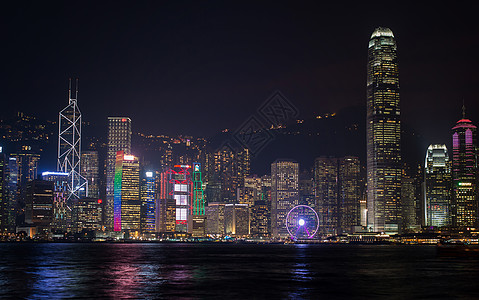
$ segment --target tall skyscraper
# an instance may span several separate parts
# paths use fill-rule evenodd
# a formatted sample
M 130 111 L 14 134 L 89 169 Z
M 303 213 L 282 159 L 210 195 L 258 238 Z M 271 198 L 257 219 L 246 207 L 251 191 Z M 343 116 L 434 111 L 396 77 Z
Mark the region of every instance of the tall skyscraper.
M 287 238 L 289 235 L 286 226 L 286 218 L 289 211 L 299 203 L 299 165 L 296 161 L 290 160 L 277 160 L 272 163 L 271 168 L 271 230 L 273 238 Z
M 315 177 L 316 205 L 319 218 L 319 230 L 321 234 L 328 235 L 334 235 L 338 234 L 337 230 L 339 225 L 338 206 L 338 163 L 336 158 L 328 157 L 320 157 L 315 159 Z
M 114 231 L 114 225 L 113 220 L 114 218 L 114 183 L 115 171 L 116 155 L 118 151 L 124 151 L 125 154 L 131 154 L 131 119 L 127 117 L 108 117 L 108 144 L 106 173 L 107 177 L 106 188 L 106 201 L 104 209 L 104 224 L 107 230 Z
M 114 188 L 114 231 L 120 231 L 124 230 L 133 233 L 139 233 L 140 229 L 140 182 L 139 163 L 138 158 L 132 155 L 127 155 L 122 151 L 118 151 L 116 158 Z
M 453 160 L 452 164 L 453 188 L 453 225 L 460 227 L 478 226 L 478 201 L 477 188 L 478 180 L 477 157 L 477 128 L 470 120 L 465 118 L 465 114 L 463 111 L 463 118 L 452 128 L 453 138 Z
M 156 172 L 150 171 L 145 172 L 141 182 L 141 232 L 151 233 L 155 232 L 156 228 L 156 206 L 157 198 L 159 194 L 157 190 L 157 179 Z
M 332 235 L 346 233 L 352 233 L 354 226 L 360 226 L 360 206 L 361 192 L 359 183 L 360 181 L 360 163 L 357 157 L 348 156 L 343 158 L 323 157 L 316 158 L 314 171 L 315 183 L 316 207 L 320 221 L 320 233 L 324 235 Z
M 57 171 L 67 173 L 69 174 L 68 183 L 67 205 L 71 205 L 73 201 L 80 198 L 82 191 L 87 191 L 88 186 L 86 180 L 80 173 L 81 149 L 81 134 L 82 116 L 77 104 L 78 88 L 78 78 L 76 81 L 76 91 L 74 97 L 72 96 L 71 85 L 71 79 L 70 82 L 68 97 L 69 95 L 69 104 L 59 114 L 58 154 Z
M 360 178 L 360 163 L 358 157 L 349 156 L 338 159 L 339 191 L 338 198 L 339 232 L 344 233 L 352 233 L 354 226 L 360 226 L 360 201 L 361 197 Z
M 435 144 L 429 146 L 426 153 L 424 173 L 424 185 L 425 189 L 424 198 L 424 217 L 426 226 L 431 226 L 438 227 L 451 225 L 451 190 L 452 186 L 451 177 L 451 165 L 449 159 L 448 151 L 446 145 L 441 145 Z
M 98 151 L 83 151 L 81 154 L 81 173 L 82 175 L 88 183 L 88 197 L 93 198 L 98 198 L 100 189 L 99 186 L 99 160 Z M 86 193 L 82 193 L 82 197 L 87 197 Z
M 399 78 L 396 41 L 392 31 L 388 28 L 379 27 L 375 29 L 369 40 L 367 74 L 367 180 L 368 225 L 373 231 L 398 232 L 400 224 L 401 169 L 400 115 Z

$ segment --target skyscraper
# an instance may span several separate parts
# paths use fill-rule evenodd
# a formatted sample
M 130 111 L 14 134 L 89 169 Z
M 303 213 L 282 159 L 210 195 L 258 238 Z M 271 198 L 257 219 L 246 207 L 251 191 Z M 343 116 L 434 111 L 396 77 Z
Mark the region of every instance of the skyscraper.
M 80 173 L 81 149 L 81 132 L 82 118 L 81 113 L 77 104 L 78 88 L 78 78 L 76 81 L 76 91 L 74 97 L 72 96 L 71 85 L 71 79 L 70 82 L 68 97 L 69 95 L 69 103 L 59 114 L 58 154 L 57 171 L 67 173 L 69 174 L 67 185 L 68 186 L 67 205 L 71 205 L 73 201 L 81 197 L 82 191 L 87 191 L 88 186 L 86 181 Z
M 339 223 L 338 208 L 338 163 L 336 158 L 328 157 L 320 157 L 315 159 L 315 180 L 316 202 L 316 206 L 319 218 L 319 229 L 322 235 L 334 235 L 338 233 L 337 231 Z
M 114 214 L 114 185 L 115 169 L 116 155 L 118 151 L 124 151 L 125 154 L 131 154 L 131 119 L 126 117 L 108 117 L 108 143 L 107 162 L 106 173 L 107 177 L 106 188 L 106 192 L 105 215 L 104 224 L 108 230 L 112 231 L 114 228 L 113 224 Z
M 98 198 L 100 189 L 99 186 L 99 160 L 98 151 L 83 151 L 81 155 L 81 173 L 88 183 L 88 195 L 85 193 L 82 194 L 83 197 L 87 196 L 91 198 Z
M 446 146 L 435 144 L 428 147 L 425 160 L 424 180 L 425 192 L 424 197 L 425 225 L 438 227 L 451 225 L 451 216 L 450 212 L 451 206 L 451 166 Z
M 338 159 L 339 186 L 338 203 L 339 225 L 339 233 L 352 233 L 354 226 L 360 225 L 360 200 L 361 196 L 360 181 L 360 163 L 358 157 L 349 156 Z
M 315 183 L 316 207 L 320 220 L 320 230 L 321 234 L 328 235 L 347 233 L 353 232 L 353 228 L 360 225 L 360 202 L 361 194 L 359 182 L 360 180 L 360 163 L 357 157 L 348 156 L 343 158 L 323 157 L 316 158 L 314 171 Z
M 368 54 L 367 77 L 367 178 L 368 226 L 375 231 L 398 232 L 400 225 L 400 208 L 401 182 L 401 157 L 399 91 L 399 78 L 396 41 L 392 31 L 388 28 L 379 27 L 375 29 L 369 41 Z
M 453 136 L 453 164 L 452 168 L 453 184 L 453 212 L 453 225 L 460 227 L 478 226 L 478 209 L 477 188 L 478 180 L 477 157 L 477 128 L 470 120 L 465 118 L 465 115 L 463 111 L 463 118 L 452 128 Z
M 155 213 L 158 194 L 157 187 L 156 172 L 150 171 L 144 172 L 144 176 L 141 181 L 141 231 L 144 232 L 151 233 L 155 232 L 156 228 L 156 213 Z
M 120 231 L 125 230 L 134 233 L 139 233 L 140 229 L 140 184 L 139 163 L 138 158 L 132 155 L 127 155 L 122 151 L 118 151 L 116 158 L 114 188 L 114 231 Z
M 272 236 L 275 237 L 285 238 L 289 236 L 286 226 L 286 216 L 291 209 L 299 203 L 299 165 L 296 161 L 290 160 L 275 160 L 271 166 L 271 228 Z

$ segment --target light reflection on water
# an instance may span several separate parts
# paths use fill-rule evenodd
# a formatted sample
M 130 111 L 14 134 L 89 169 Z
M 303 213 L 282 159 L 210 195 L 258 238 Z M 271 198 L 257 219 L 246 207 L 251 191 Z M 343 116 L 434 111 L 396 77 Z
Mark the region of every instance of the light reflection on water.
M 391 297 L 395 298 L 476 297 L 475 284 L 479 278 L 479 260 L 475 258 L 446 258 L 437 256 L 434 247 L 394 246 L 316 245 L 250 245 L 228 244 L 40 244 L 18 243 L 14 244 L 0 244 L 0 298 L 56 299 L 67 298 L 147 298 L 151 299 L 166 298 L 296 298 L 378 298 Z

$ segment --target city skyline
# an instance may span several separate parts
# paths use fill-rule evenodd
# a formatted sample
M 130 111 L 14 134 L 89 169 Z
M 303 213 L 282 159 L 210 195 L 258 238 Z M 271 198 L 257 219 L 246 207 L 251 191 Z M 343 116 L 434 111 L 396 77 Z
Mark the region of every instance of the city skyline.
M 74 9 L 67 5 L 40 4 L 11 5 L 8 16 L 2 21 L 7 29 L 7 46 L 4 50 L 9 59 L 2 77 L 4 100 L 16 102 L 7 109 L 37 113 L 47 119 L 55 119 L 53 111 L 42 109 L 44 100 L 56 107 L 64 107 L 68 77 L 80 77 L 78 100 L 85 120 L 103 128 L 107 117 L 114 115 L 129 115 L 135 122 L 134 131 L 157 134 L 178 134 L 208 136 L 227 128 L 235 130 L 276 90 L 281 90 L 298 109 L 302 118 L 311 118 L 319 114 L 335 112 L 344 107 L 364 105 L 364 89 L 367 49 L 364 38 L 378 26 L 390 27 L 395 34 L 400 48 L 401 104 L 403 122 L 427 139 L 423 148 L 432 143 L 449 143 L 449 133 L 461 111 L 462 101 L 466 106 L 466 114 L 473 122 L 479 117 L 473 87 L 477 85 L 476 71 L 478 62 L 473 52 L 477 45 L 478 32 L 467 9 L 468 3 L 446 9 L 420 4 L 412 14 L 399 4 L 394 14 L 384 14 L 390 8 L 386 5 L 368 10 L 360 5 L 343 10 L 333 5 L 319 6 L 312 3 L 294 4 L 290 2 L 251 4 L 188 3 L 184 5 L 155 3 L 129 4 L 118 2 L 91 6 L 83 3 Z M 189 107 L 183 114 L 188 121 L 200 116 L 200 122 L 189 121 L 173 126 L 179 107 Z

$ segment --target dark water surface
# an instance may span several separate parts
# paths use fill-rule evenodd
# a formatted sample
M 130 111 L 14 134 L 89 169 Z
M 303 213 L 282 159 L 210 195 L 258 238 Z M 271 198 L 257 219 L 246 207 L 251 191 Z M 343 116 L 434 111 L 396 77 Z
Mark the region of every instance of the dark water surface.
M 0 298 L 58 299 L 63 298 L 122 298 L 153 299 L 188 298 L 247 299 L 251 298 L 296 299 L 439 299 L 479 299 L 479 257 L 439 257 L 434 246 L 317 245 L 261 245 L 239 244 L 124 244 L 92 243 L 88 244 L 28 243 L 0 244 Z

